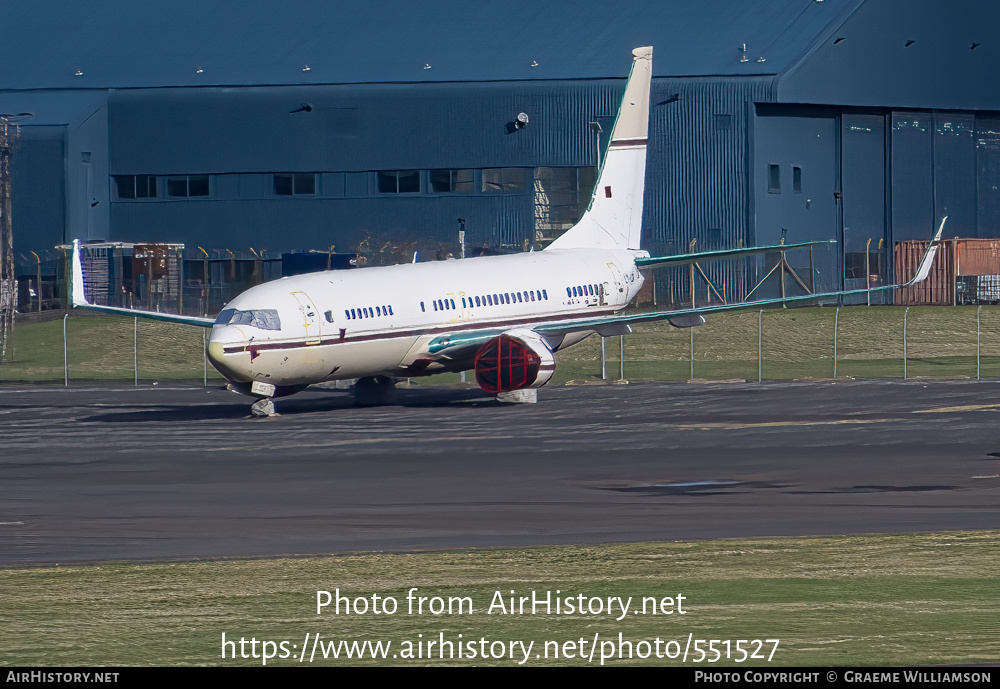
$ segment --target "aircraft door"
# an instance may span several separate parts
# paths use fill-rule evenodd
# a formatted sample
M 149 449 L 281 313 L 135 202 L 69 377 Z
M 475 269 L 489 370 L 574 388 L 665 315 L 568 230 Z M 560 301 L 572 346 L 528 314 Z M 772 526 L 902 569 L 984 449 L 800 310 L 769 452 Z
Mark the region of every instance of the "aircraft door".
M 608 283 L 606 282 L 605 297 L 607 302 L 613 304 L 624 302 L 627 296 L 626 284 L 623 276 L 617 264 L 613 262 L 608 262 L 607 264 L 613 276 L 613 283 L 610 287 L 610 294 L 607 294 L 608 290 Z
M 472 298 L 467 296 L 465 292 L 458 292 L 458 300 L 456 300 L 456 304 L 460 309 L 459 313 L 462 320 L 467 320 L 471 318 Z
M 320 344 L 321 340 L 321 320 L 318 307 L 305 292 L 297 291 L 291 293 L 296 300 L 302 316 L 306 339 L 305 344 L 310 345 Z
M 755 222 L 754 239 L 758 245 L 777 244 L 784 238 L 787 243 L 825 239 L 841 240 L 839 146 L 840 125 L 837 112 L 821 107 L 759 104 L 754 119 L 754 204 Z M 838 253 L 844 250 L 839 247 L 836 251 L 814 252 L 811 267 L 808 252 L 791 252 L 785 255 L 792 268 L 807 285 L 813 282 L 818 291 L 841 289 Z M 776 255 L 757 257 L 757 279 L 763 278 L 775 264 Z M 779 280 L 773 280 L 758 292 L 769 297 L 780 296 Z M 865 166 L 883 165 L 884 153 L 877 145 L 871 152 L 877 163 L 866 157 Z M 794 295 L 803 293 L 793 280 L 788 280 L 788 287 Z

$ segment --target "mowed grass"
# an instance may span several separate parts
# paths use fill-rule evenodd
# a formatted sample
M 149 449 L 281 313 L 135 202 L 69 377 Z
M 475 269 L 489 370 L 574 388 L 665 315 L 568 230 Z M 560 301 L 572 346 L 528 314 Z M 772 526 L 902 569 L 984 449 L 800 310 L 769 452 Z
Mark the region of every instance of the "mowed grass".
M 632 643 L 633 657 L 607 659 L 606 664 L 681 664 L 682 658 L 638 658 L 639 642 L 661 640 L 661 652 L 685 649 L 689 640 L 731 640 L 731 656 L 698 667 L 744 666 L 949 664 L 995 662 L 1000 649 L 999 531 L 930 534 L 625 544 L 406 554 L 375 553 L 348 556 L 143 564 L 115 563 L 87 566 L 0 570 L 0 628 L 4 665 L 262 665 L 263 658 L 240 658 L 239 638 L 258 641 L 257 654 L 262 655 L 261 641 L 286 642 L 291 655 L 298 656 L 308 634 L 319 634 L 321 642 L 390 641 L 386 659 L 324 659 L 318 651 L 315 664 L 515 664 L 511 659 L 454 658 L 426 657 L 426 640 L 474 641 L 535 642 L 526 665 L 599 663 L 601 651 L 618 653 L 618 635 Z M 497 591 L 508 600 L 512 589 L 517 597 L 559 590 L 562 597 L 633 597 L 633 611 L 645 598 L 683 597 L 684 615 L 615 614 L 486 614 Z M 316 590 L 338 590 L 351 598 L 394 597 L 399 605 L 394 615 L 316 613 Z M 472 598 L 471 614 L 407 614 L 407 592 L 415 586 L 419 597 Z M 780 639 L 771 662 L 754 658 L 737 664 L 736 640 Z M 425 642 L 423 659 L 393 658 L 407 643 Z M 236 642 L 237 659 L 223 658 L 222 634 Z M 297 657 L 271 658 L 270 665 L 300 664 Z M 570 658 L 562 657 L 566 640 L 578 643 Z M 592 661 L 588 651 L 596 633 L 599 642 Z M 688 664 L 698 655 L 689 647 Z
M 977 374 L 977 307 L 910 307 L 853 307 L 840 308 L 839 316 L 834 308 L 775 309 L 762 312 L 748 310 L 709 315 L 707 324 L 694 329 L 674 329 L 666 321 L 636 326 L 634 333 L 624 337 L 625 378 L 629 380 L 757 380 L 759 370 L 762 380 L 834 378 L 834 325 L 837 320 L 837 378 L 903 378 L 903 320 L 906 313 L 906 376 L 914 377 L 974 378 Z M 66 323 L 70 381 L 131 381 L 134 375 L 135 335 L 133 319 L 73 314 Z M 139 320 L 137 346 L 140 381 L 201 381 L 205 370 L 203 328 Z M 0 381 L 61 382 L 64 376 L 63 321 L 17 324 L 12 358 L 0 365 Z M 582 343 L 558 352 L 554 384 L 601 382 L 600 337 L 592 336 Z M 980 314 L 980 376 L 1000 377 L 1000 307 L 983 307 Z M 620 377 L 619 337 L 606 339 L 608 381 Z M 448 384 L 460 380 L 457 374 L 429 378 L 429 384 Z M 223 381 L 210 365 L 207 373 L 212 382 Z M 694 337 L 694 363 L 692 376 L 691 333 Z

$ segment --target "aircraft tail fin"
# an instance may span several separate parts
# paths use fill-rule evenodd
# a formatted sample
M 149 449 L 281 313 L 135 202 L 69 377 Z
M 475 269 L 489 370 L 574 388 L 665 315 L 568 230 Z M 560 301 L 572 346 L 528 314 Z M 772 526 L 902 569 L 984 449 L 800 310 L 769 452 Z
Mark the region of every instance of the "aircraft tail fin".
M 590 204 L 582 220 L 549 245 L 551 249 L 578 248 L 639 249 L 642 218 L 652 71 L 652 47 L 641 47 L 633 50 L 633 63 L 619 110 Z

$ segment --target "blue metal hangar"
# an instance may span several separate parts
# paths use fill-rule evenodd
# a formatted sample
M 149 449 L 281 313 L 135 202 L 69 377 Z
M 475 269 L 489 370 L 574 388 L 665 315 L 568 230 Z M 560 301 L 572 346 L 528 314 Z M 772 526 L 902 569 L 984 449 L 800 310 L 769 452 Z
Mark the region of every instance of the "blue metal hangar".
M 654 77 L 645 212 L 646 247 L 655 254 L 700 250 L 825 238 L 840 240 L 835 257 L 819 258 L 814 272 L 829 288 L 861 279 L 877 264 L 880 282 L 890 279 L 893 243 L 929 237 L 936 219 L 948 214 L 948 236 L 1000 238 L 1000 5 L 992 0 L 698 0 L 556 1 L 524 5 L 386 0 L 375 3 L 252 0 L 152 2 L 48 0 L 7 6 L 0 30 L 0 112 L 19 125 L 20 140 L 13 157 L 12 186 L 15 252 L 22 257 L 77 238 L 123 242 L 168 242 L 219 249 L 355 249 L 362 241 L 455 247 L 462 217 L 470 247 L 538 247 L 573 223 L 586 205 L 599 156 L 617 107 L 634 46 L 654 45 Z

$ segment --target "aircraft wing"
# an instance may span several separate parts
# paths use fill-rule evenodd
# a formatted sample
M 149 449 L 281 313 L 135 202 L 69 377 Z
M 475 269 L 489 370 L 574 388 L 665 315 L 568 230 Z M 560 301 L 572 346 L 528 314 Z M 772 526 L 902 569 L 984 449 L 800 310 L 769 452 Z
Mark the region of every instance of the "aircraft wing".
M 690 264 L 702 261 L 708 261 L 781 251 L 818 245 L 834 244 L 837 240 L 819 240 L 799 243 L 728 249 L 659 257 L 639 258 L 634 262 L 638 268 L 648 268 Z
M 70 294 L 70 301 L 72 307 L 120 315 L 125 315 L 147 319 L 211 328 L 215 319 L 130 309 L 92 304 L 86 297 L 79 240 L 74 239 L 71 269 L 72 279 Z
M 683 327 L 699 324 L 695 321 L 704 322 L 703 315 L 725 311 L 812 302 L 817 300 L 875 293 L 911 286 L 927 278 L 940 243 L 947 216 L 944 216 L 913 277 L 905 283 L 862 289 L 828 292 L 727 304 L 722 304 L 665 311 L 654 311 L 624 314 L 597 318 L 576 320 L 563 323 L 543 324 L 532 329 L 543 335 L 560 335 L 587 330 L 595 331 L 605 335 L 616 327 L 623 329 L 623 333 L 615 332 L 610 334 L 628 334 L 631 325 L 661 320 L 677 321 Z M 798 246 L 808 245 L 828 242 L 810 242 Z M 778 247 L 765 247 L 766 251 L 773 251 Z M 778 245 L 786 247 L 793 247 L 798 245 Z M 700 255 L 690 253 L 687 257 Z

